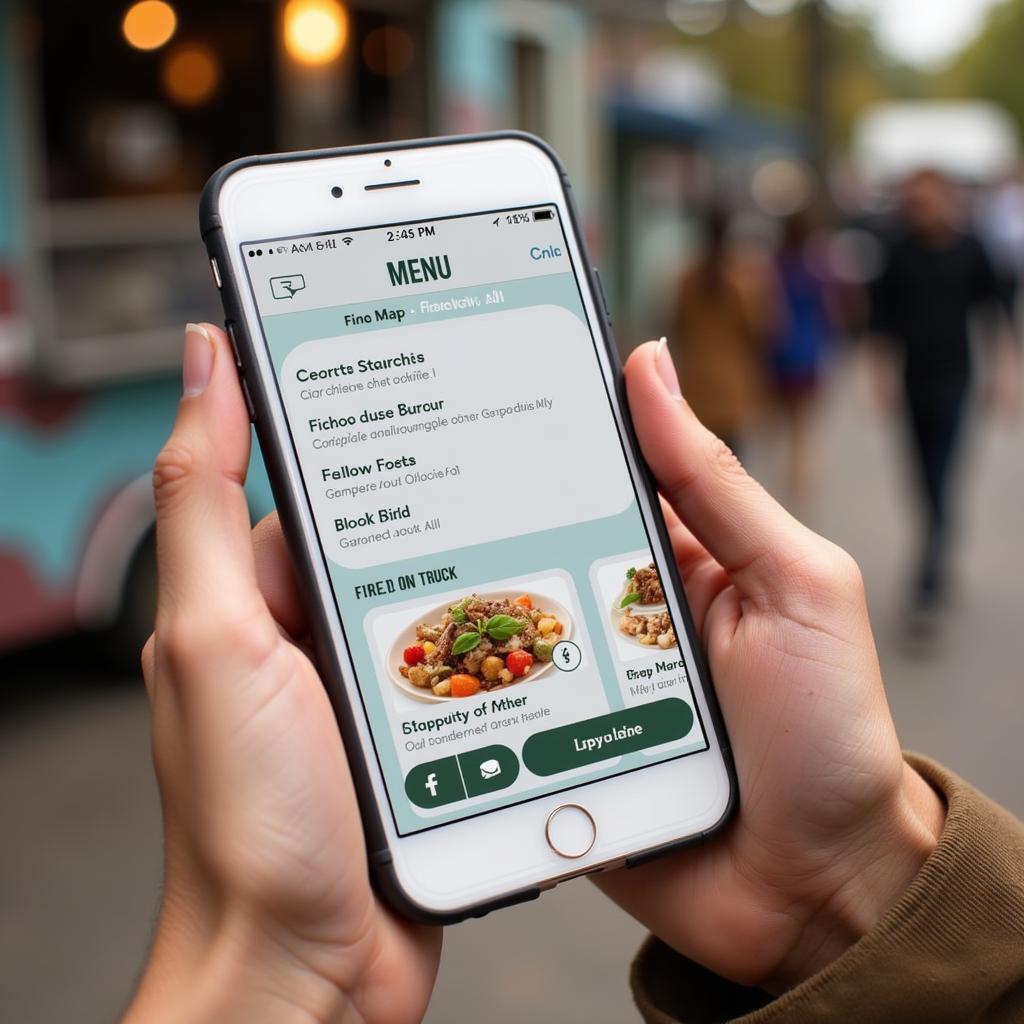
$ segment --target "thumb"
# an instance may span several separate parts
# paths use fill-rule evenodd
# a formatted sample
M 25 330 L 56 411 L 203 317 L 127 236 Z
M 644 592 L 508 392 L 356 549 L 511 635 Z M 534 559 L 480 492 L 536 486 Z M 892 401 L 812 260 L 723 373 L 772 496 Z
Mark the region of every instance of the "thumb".
M 747 598 L 775 606 L 793 596 L 794 569 L 802 564 L 808 568 L 824 561 L 831 546 L 799 523 L 747 474 L 729 447 L 700 423 L 683 397 L 665 339 L 638 347 L 628 360 L 625 371 L 628 398 L 639 442 L 663 495 L 681 519 Z
M 250 535 L 250 522 L 244 487 L 250 448 L 250 427 L 230 347 L 223 332 L 209 324 L 186 326 L 183 365 L 183 392 L 172 433 L 155 461 L 153 477 L 157 516 L 158 590 L 158 618 L 186 613 L 190 617 L 219 618 L 221 613 L 246 613 L 259 598 Z

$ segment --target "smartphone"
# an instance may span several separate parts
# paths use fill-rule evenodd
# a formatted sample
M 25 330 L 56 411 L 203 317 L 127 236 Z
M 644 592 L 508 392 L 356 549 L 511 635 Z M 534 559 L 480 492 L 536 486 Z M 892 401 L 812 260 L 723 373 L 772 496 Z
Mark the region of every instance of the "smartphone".
M 241 159 L 215 173 L 201 198 L 201 224 L 245 393 L 307 604 L 318 660 L 353 768 L 376 886 L 396 909 L 415 920 L 451 922 L 529 898 L 573 875 L 626 865 L 710 836 L 728 820 L 737 791 L 728 744 L 674 563 L 654 487 L 634 441 L 600 281 L 588 260 L 567 176 L 547 144 L 519 132 Z

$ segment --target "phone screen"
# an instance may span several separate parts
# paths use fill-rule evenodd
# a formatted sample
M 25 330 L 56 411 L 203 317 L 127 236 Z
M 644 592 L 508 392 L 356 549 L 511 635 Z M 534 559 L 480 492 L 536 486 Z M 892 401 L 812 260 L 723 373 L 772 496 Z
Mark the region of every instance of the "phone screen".
M 601 342 L 589 323 L 558 206 L 550 205 L 243 243 L 241 248 L 290 434 L 397 830 L 406 835 L 706 749 L 708 745 L 691 684 L 692 653 L 669 611 L 598 355 Z

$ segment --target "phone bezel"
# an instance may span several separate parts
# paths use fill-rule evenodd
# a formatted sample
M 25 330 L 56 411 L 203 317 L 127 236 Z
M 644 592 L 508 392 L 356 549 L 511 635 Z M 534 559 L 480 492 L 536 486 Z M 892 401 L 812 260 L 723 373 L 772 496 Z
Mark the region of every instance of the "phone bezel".
M 610 865 L 635 862 L 659 851 L 709 836 L 726 821 L 735 804 L 736 786 L 725 733 L 677 576 L 651 480 L 639 458 L 622 395 L 621 374 L 564 172 L 550 150 L 540 141 L 516 132 L 483 137 L 447 139 L 252 159 L 224 167 L 207 187 L 202 208 L 204 236 L 222 274 L 225 307 L 235 326 L 241 364 L 257 413 L 257 428 L 284 524 L 306 581 L 318 594 L 309 609 L 317 635 L 318 656 L 347 744 L 363 811 L 371 862 L 383 890 L 402 912 L 427 920 L 454 920 L 535 895 L 559 880 Z M 686 624 L 687 657 L 696 677 L 695 693 L 710 745 L 708 750 L 414 834 L 397 835 L 353 670 L 348 658 L 273 375 L 238 244 L 246 241 L 460 215 L 499 207 L 557 204 L 564 224 L 590 327 L 603 342 L 596 348 L 643 511 L 666 580 L 676 621 Z M 544 824 L 552 809 L 566 802 L 582 802 L 600 822 L 597 842 L 587 856 L 568 864 L 544 842 Z M 433 888 L 420 867 L 443 862 L 469 846 L 478 867 L 458 887 Z M 419 179 L 417 187 L 366 190 L 365 185 L 405 181 Z

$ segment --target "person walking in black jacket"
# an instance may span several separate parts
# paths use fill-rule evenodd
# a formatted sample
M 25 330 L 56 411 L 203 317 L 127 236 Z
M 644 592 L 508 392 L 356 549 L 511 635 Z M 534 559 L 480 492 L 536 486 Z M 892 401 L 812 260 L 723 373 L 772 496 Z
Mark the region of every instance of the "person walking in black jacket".
M 900 228 L 889 245 L 885 265 L 873 293 L 873 333 L 901 360 L 906 411 L 925 514 L 924 538 L 914 585 L 913 612 L 926 617 L 935 610 L 947 587 L 947 557 L 950 535 L 950 479 L 963 426 L 972 378 L 971 327 L 977 315 L 988 318 L 986 335 L 993 344 L 1007 334 L 1012 318 L 1011 306 L 980 240 L 960 225 L 954 186 L 937 171 L 917 171 L 904 184 Z

